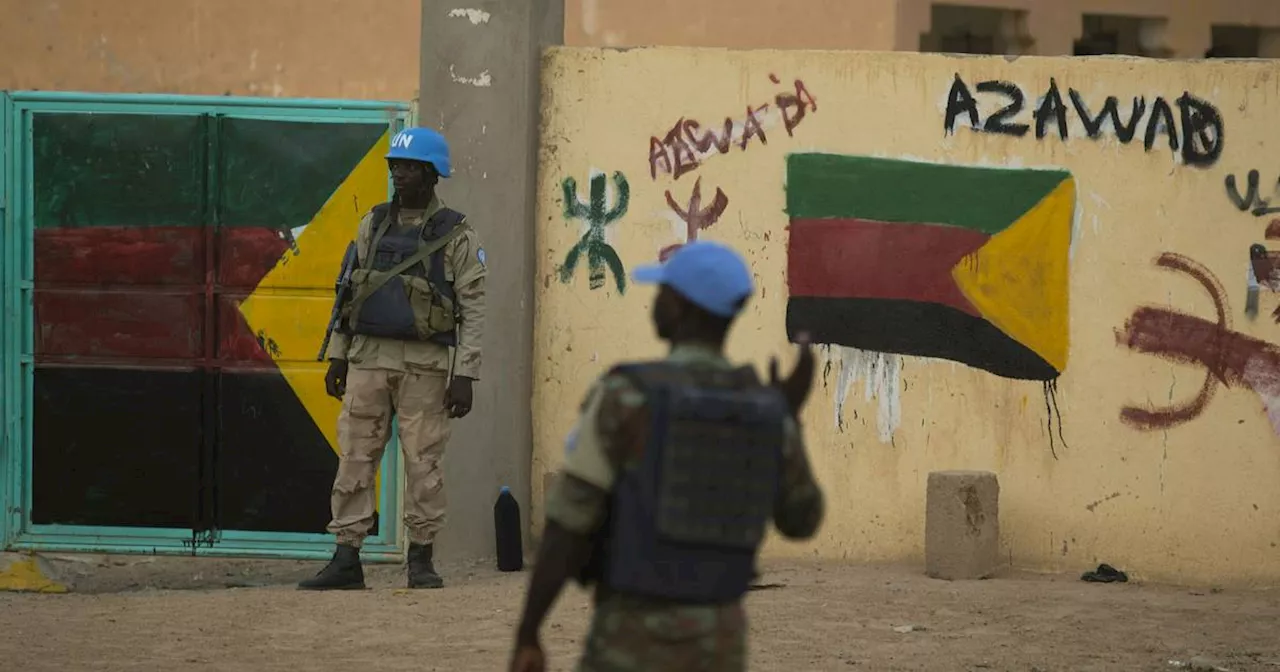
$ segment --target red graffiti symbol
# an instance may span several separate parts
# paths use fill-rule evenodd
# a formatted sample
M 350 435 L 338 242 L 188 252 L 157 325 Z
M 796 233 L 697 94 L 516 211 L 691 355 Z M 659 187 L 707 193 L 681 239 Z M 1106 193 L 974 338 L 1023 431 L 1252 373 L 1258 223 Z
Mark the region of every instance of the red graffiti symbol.
M 701 177 L 695 183 L 686 208 L 682 208 L 677 204 L 669 190 L 665 192 L 666 199 L 669 206 L 686 224 L 687 236 L 686 242 L 665 247 L 660 252 L 660 260 L 665 262 L 672 253 L 683 245 L 697 240 L 699 231 L 710 227 L 719 219 L 726 209 L 729 203 L 728 197 L 720 188 L 716 188 L 716 192 L 711 204 L 703 209 L 700 186 Z
M 1206 370 L 1205 379 L 1196 397 L 1184 403 L 1161 407 L 1143 408 L 1127 406 L 1120 411 L 1121 420 L 1138 428 L 1147 430 L 1173 427 L 1198 417 L 1212 397 L 1218 383 L 1231 387 L 1246 386 L 1260 396 L 1274 429 L 1280 433 L 1280 347 L 1232 330 L 1221 284 L 1204 265 L 1180 255 L 1165 252 L 1156 261 L 1157 266 L 1184 273 L 1199 282 L 1213 300 L 1217 315 L 1216 322 L 1166 309 L 1148 306 L 1138 308 L 1116 334 L 1117 342 L 1133 350 L 1176 362 L 1201 366 Z
M 1250 264 L 1254 277 L 1260 285 L 1264 286 L 1273 291 L 1280 291 L 1280 253 L 1268 251 L 1260 244 L 1255 244 L 1250 247 Z
M 661 141 L 656 137 L 651 137 L 649 159 L 652 178 L 656 179 L 658 168 L 661 164 L 663 172 L 671 173 L 675 179 L 686 173 L 691 172 L 699 166 L 700 160 L 682 136 L 682 131 L 688 134 L 686 122 L 682 117 Z M 698 128 L 697 122 L 693 121 L 693 128 Z M 732 127 L 732 121 L 728 119 L 730 131 Z M 724 151 L 729 151 L 727 142 Z
M 721 133 L 713 129 L 703 130 L 698 120 L 680 118 L 660 142 L 655 136 L 650 139 L 650 161 L 651 177 L 655 179 L 660 165 L 663 172 L 672 173 L 674 180 L 697 169 L 713 148 L 721 154 L 727 153 L 734 144 L 733 139 L 734 120 L 726 116 Z M 756 108 L 748 107 L 744 116 L 742 137 L 736 144 L 745 151 L 753 137 L 759 137 L 762 145 L 768 142 L 762 126 L 756 116 L 767 111 L 768 103 Z
M 793 135 L 793 131 L 803 120 L 807 112 L 817 110 L 816 99 L 809 93 L 802 80 L 797 79 L 794 83 L 795 94 L 778 94 L 775 98 L 775 103 L 781 112 L 784 122 L 785 129 L 789 137 Z
M 766 145 L 768 140 L 760 117 L 769 111 L 770 103 L 764 103 L 757 106 L 747 105 L 741 124 L 741 137 L 734 141 L 736 124 L 733 117 L 725 117 L 721 125 L 704 128 L 696 119 L 682 117 L 661 137 L 651 135 L 648 155 L 651 177 L 656 180 L 659 172 L 670 174 L 676 179 L 697 169 L 706 158 L 716 152 L 726 155 L 735 144 L 743 151 L 747 150 L 753 138 L 758 138 L 761 145 Z M 794 93 L 779 93 L 773 98 L 789 137 L 808 113 L 817 110 L 816 100 L 808 91 L 802 80 L 796 79 L 794 83 Z M 771 74 L 770 79 L 774 84 L 779 83 L 778 77 Z
M 752 137 L 759 137 L 762 144 L 767 144 L 767 140 L 762 126 L 755 115 L 765 113 L 768 109 L 768 104 L 766 103 L 753 110 L 750 106 L 748 106 L 743 126 L 744 127 L 743 136 L 740 143 L 740 147 L 744 151 L 746 150 Z
M 726 117 L 722 133 L 718 134 L 713 130 L 709 130 L 699 137 L 700 124 L 695 120 L 683 120 L 677 124 L 682 125 L 686 136 L 699 153 L 708 153 L 713 145 L 722 154 L 727 153 L 731 147 L 733 130 L 733 120 Z M 669 138 L 673 136 L 668 134 Z
M 1267 251 L 1259 245 L 1253 245 L 1250 250 L 1251 262 L 1255 278 L 1262 284 L 1266 285 L 1271 291 L 1280 291 L 1280 253 Z M 1280 240 L 1280 219 L 1272 219 L 1268 224 L 1265 230 L 1264 236 L 1266 240 Z M 1280 305 L 1272 313 L 1273 320 L 1280 324 Z

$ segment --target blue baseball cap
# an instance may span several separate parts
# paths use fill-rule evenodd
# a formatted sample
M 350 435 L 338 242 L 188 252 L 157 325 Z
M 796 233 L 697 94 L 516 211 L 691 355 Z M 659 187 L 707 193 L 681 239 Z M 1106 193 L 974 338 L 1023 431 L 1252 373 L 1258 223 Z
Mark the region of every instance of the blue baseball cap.
M 678 248 L 665 263 L 638 267 L 633 270 L 632 277 L 637 284 L 664 284 L 707 312 L 725 318 L 735 316 L 742 303 L 753 291 L 752 276 L 741 256 L 727 246 L 709 241 L 696 241 Z

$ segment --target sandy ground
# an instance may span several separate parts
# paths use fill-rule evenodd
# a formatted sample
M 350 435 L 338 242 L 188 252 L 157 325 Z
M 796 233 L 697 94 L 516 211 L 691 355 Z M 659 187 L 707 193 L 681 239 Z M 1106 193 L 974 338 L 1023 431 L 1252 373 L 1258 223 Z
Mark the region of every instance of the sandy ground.
M 312 563 L 173 558 L 62 558 L 57 566 L 74 578 L 74 592 L 64 595 L 0 594 L 0 670 L 61 670 L 290 670 L 494 671 L 504 669 L 527 574 L 502 574 L 480 565 L 445 566 L 449 587 L 440 591 L 406 591 L 400 567 L 368 567 L 369 591 L 332 594 L 298 592 L 291 583 L 316 569 Z M 1192 669 L 1280 670 L 1280 592 L 1204 591 L 1152 585 L 1083 583 L 1075 576 L 1045 576 L 1011 573 L 989 581 L 951 583 L 926 579 L 916 568 L 794 563 L 765 564 L 765 580 L 781 587 L 753 592 L 749 598 L 752 670 L 911 670 L 1122 671 Z M 553 670 L 571 670 L 590 614 L 587 595 L 574 587 L 560 600 L 543 634 Z

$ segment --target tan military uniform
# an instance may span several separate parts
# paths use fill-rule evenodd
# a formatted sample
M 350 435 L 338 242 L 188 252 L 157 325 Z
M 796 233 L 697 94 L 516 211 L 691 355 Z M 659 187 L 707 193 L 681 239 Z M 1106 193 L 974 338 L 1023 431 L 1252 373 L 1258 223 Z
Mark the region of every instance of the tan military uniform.
M 411 543 L 430 544 L 444 524 L 446 504 L 441 461 L 451 428 L 443 402 L 451 368 L 454 375 L 478 379 L 481 365 L 481 340 L 485 319 L 484 282 L 487 272 L 479 237 L 471 227 L 443 247 L 446 278 L 453 283 L 461 315 L 456 352 L 434 343 L 334 333 L 325 357 L 349 361 L 347 385 L 338 422 L 340 461 L 331 496 L 332 521 L 327 528 L 341 544 L 359 547 L 374 523 L 375 477 L 390 434 L 393 414 L 398 421 L 400 447 L 405 461 L 406 491 L 404 520 Z M 437 197 L 426 210 L 401 209 L 398 225 L 419 228 L 444 205 Z M 360 222 L 356 239 L 359 263 L 364 266 L 372 236 L 370 212 Z
M 746 669 L 746 617 L 740 601 L 724 605 L 685 605 L 596 590 L 596 608 L 579 670 L 641 671 L 658 670 L 689 670 L 735 672 Z M 623 449 L 627 437 L 645 431 L 644 395 L 626 379 L 615 374 L 599 381 L 587 396 L 578 423 L 568 438 L 563 468 L 547 496 L 547 518 L 574 533 L 590 536 L 599 531 L 607 514 L 608 496 L 622 468 L 629 463 Z M 783 456 L 782 486 L 774 506 L 774 524 L 788 537 L 808 537 L 815 532 L 823 516 L 823 496 L 811 473 L 798 425 L 788 418 Z M 716 351 L 694 346 L 677 346 L 667 359 L 673 363 L 729 369 L 733 366 Z

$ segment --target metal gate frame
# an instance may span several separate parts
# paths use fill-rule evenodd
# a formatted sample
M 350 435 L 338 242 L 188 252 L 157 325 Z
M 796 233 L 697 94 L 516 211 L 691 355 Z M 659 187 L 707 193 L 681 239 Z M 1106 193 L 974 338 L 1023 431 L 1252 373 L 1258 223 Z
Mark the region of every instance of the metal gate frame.
M 18 412 L 14 407 L 20 407 L 22 385 L 18 369 L 19 343 L 15 339 L 21 330 L 14 297 L 20 294 L 16 284 L 21 258 L 10 205 L 12 186 L 9 178 L 13 158 L 10 117 L 11 99 L 7 93 L 0 91 L 0 548 L 9 548 L 12 534 L 18 529 L 20 513 L 12 500 L 13 484 L 17 471 L 16 453 L 20 445 Z
M 193 543 L 193 529 L 32 524 L 32 407 L 34 372 L 34 235 L 32 161 L 31 114 L 40 112 L 101 113 L 132 113 L 154 115 L 226 114 L 241 118 L 302 122 L 387 122 L 393 132 L 413 123 L 415 107 L 401 102 L 133 94 L 98 94 L 67 92 L 0 92 L 0 363 L 0 549 L 113 553 L 135 553 L 323 559 L 332 552 L 333 536 L 322 534 L 218 530 L 216 539 L 205 545 Z M 380 531 L 366 541 L 362 556 L 371 561 L 395 562 L 403 558 L 403 538 L 399 513 L 403 486 L 395 426 L 382 463 L 379 507 Z

